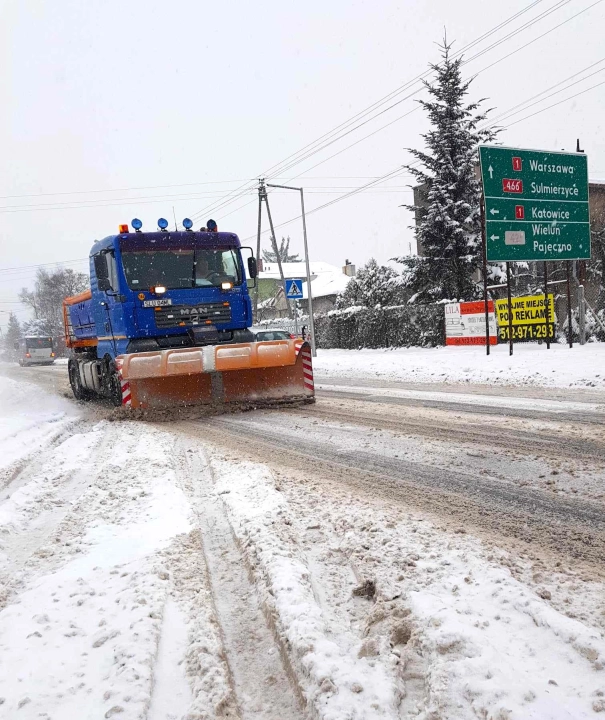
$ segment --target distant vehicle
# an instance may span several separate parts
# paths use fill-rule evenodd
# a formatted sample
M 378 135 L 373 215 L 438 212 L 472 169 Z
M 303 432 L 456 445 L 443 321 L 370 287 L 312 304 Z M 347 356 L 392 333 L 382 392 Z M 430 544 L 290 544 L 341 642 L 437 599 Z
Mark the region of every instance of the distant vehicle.
M 25 337 L 16 342 L 14 346 L 18 353 L 18 362 L 20 366 L 41 365 L 50 365 L 54 363 L 55 359 L 55 355 L 52 338 L 48 337 Z
M 250 327 L 251 331 L 254 333 L 256 341 L 288 340 L 297 338 L 297 336 L 285 330 L 277 328 L 255 327 Z

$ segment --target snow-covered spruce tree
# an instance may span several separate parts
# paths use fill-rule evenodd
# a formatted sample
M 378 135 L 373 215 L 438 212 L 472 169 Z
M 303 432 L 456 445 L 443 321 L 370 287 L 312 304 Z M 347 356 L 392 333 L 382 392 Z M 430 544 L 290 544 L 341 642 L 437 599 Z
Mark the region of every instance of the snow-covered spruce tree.
M 337 310 L 355 306 L 362 306 L 372 308 L 380 306 L 384 307 L 397 304 L 400 300 L 401 286 L 399 276 L 395 270 L 387 266 L 379 266 L 375 259 L 371 258 L 358 272 L 356 277 L 351 278 L 345 289 L 338 297 L 336 303 Z
M 6 332 L 4 336 L 3 348 L 4 356 L 8 359 L 12 359 L 15 355 L 16 351 L 14 345 L 22 336 L 22 330 L 18 320 L 14 313 L 10 313 Z
M 479 296 L 480 290 L 474 276 L 481 262 L 480 185 L 475 174 L 478 159 L 477 144 L 493 141 L 498 131 L 491 129 L 479 129 L 479 125 L 486 119 L 487 113 L 478 111 L 482 101 L 466 104 L 466 97 L 471 81 L 464 81 L 461 73 L 462 57 L 451 59 L 451 44 L 444 39 L 441 63 L 431 66 L 436 75 L 432 82 L 424 81 L 431 98 L 418 101 L 426 111 L 432 128 L 423 136 L 427 150 L 409 149 L 419 163 L 406 166 L 420 187 L 421 204 L 405 206 L 416 214 L 415 230 L 420 256 L 396 258 L 404 265 L 403 280 L 412 297 L 412 302 L 433 302 L 447 299 L 470 300 Z

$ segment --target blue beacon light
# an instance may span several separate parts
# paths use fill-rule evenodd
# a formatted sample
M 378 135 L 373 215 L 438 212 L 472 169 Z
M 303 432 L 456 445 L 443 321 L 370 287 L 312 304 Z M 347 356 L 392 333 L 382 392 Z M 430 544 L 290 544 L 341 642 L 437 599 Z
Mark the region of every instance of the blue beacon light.
M 134 231 L 140 232 L 140 231 L 142 227 L 142 222 L 139 218 L 134 218 L 131 222 L 132 227 L 136 230 Z
M 158 227 L 162 230 L 163 230 L 167 229 L 168 225 L 168 221 L 164 218 L 160 218 L 158 221 Z
M 187 230 L 191 230 L 193 226 L 193 221 L 188 218 L 184 218 L 182 222 L 183 227 Z

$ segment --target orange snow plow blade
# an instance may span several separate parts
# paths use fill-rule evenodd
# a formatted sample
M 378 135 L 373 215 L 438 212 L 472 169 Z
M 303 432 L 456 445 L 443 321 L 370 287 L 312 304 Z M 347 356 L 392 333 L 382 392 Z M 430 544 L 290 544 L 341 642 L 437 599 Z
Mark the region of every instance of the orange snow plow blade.
M 295 400 L 314 401 L 314 390 L 310 346 L 299 340 L 277 340 L 263 342 L 181 348 L 124 355 L 117 358 L 118 369 L 121 373 L 123 404 L 138 408 L 163 408 L 167 407 L 254 401 L 275 402 Z

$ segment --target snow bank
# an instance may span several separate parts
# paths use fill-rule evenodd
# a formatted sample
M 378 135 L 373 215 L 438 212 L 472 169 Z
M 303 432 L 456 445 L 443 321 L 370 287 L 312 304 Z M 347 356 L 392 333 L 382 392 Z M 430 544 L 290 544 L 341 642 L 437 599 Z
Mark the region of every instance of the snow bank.
M 49 444 L 70 426 L 78 416 L 77 410 L 73 404 L 55 395 L 46 393 L 34 385 L 24 382 L 18 383 L 0 375 L 0 489 L 17 469 L 19 464 L 25 457 L 30 456 Z
M 210 717 L 230 691 L 219 634 L 203 570 L 202 549 L 190 522 L 192 510 L 176 479 L 173 436 L 137 423 L 100 423 L 95 426 L 80 424 L 77 433 L 44 450 L 9 487 L 14 490 L 0 505 L 0 573 L 5 581 L 0 597 L 0 717 L 39 718 L 106 718 L 163 720 L 173 716 Z
M 22 718 L 55 717 L 107 717 L 119 713 L 122 718 L 138 718 L 149 703 L 153 668 L 168 585 L 157 568 L 156 553 L 166 547 L 175 535 L 189 531 L 188 507 L 181 492 L 173 486 L 173 472 L 167 460 L 169 444 L 148 433 L 142 437 L 127 431 L 100 455 L 92 451 L 109 429 L 102 423 L 94 432 L 72 437 L 56 449 L 38 474 L 12 496 L 0 515 L 3 536 L 15 541 L 19 532 L 28 543 L 45 519 L 47 532 L 52 529 L 52 517 L 32 517 L 32 504 L 40 509 L 40 497 L 48 496 L 55 477 L 72 478 L 71 470 L 79 469 L 70 506 L 72 521 L 60 527 L 58 538 L 50 545 L 41 545 L 32 558 L 16 570 L 18 601 L 8 604 L 0 614 L 0 651 L 4 665 L 0 678 L 0 695 L 5 713 Z M 152 472 L 153 483 L 146 482 Z
M 499 345 L 491 349 L 491 354 L 487 356 L 484 347 L 407 348 L 388 350 L 318 350 L 318 356 L 314 361 L 314 368 L 317 378 L 355 378 L 424 383 L 483 383 L 493 385 L 516 385 L 558 387 L 605 387 L 605 343 L 594 343 L 569 349 L 566 345 L 554 344 L 549 351 L 544 344 L 517 344 L 513 356 L 509 356 L 508 346 Z

